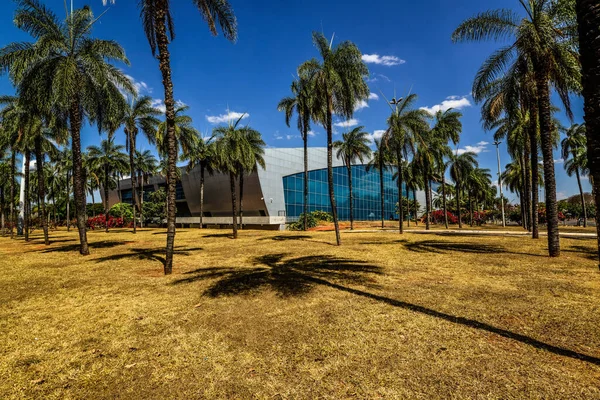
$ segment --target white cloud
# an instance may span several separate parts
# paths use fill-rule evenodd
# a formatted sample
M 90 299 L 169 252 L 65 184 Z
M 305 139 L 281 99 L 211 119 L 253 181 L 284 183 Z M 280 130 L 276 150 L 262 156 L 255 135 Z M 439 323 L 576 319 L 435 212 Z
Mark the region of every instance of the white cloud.
M 368 103 L 364 100 L 362 100 L 355 104 L 354 110 L 355 112 L 364 109 L 362 108 L 367 108 L 369 107 Z
M 556 159 L 554 160 L 554 164 L 562 164 L 564 163 L 564 159 L 560 158 L 561 159 Z
M 366 63 L 370 63 L 387 66 L 393 66 L 400 65 L 406 63 L 406 61 L 399 58 L 395 56 L 391 56 L 387 55 L 381 56 L 377 54 L 362 54 L 362 60 Z
M 130 80 L 135 88 L 137 94 L 150 93 L 152 93 L 152 88 L 148 86 L 147 82 L 142 81 L 138 81 L 133 77 L 129 75 L 125 74 L 125 77 Z
M 564 191 L 560 191 L 556 193 L 556 196 L 557 200 L 563 200 L 568 198 L 569 196 Z
M 379 100 L 379 96 L 375 93 L 370 93 L 368 97 L 369 100 Z
M 283 138 L 283 136 L 275 136 L 275 139 L 278 140 L 282 140 Z
M 334 126 L 347 128 L 357 126 L 359 122 L 357 119 L 356 119 L 353 118 L 346 121 L 335 123 Z
M 308 131 L 308 135 L 309 137 L 313 137 L 317 135 L 318 135 L 318 133 L 312 130 L 310 130 Z
M 459 98 L 456 96 L 450 96 L 440 104 L 429 107 L 421 107 L 422 110 L 425 110 L 432 114 L 434 114 L 441 110 L 443 113 L 449 109 L 454 109 L 459 110 L 463 108 L 473 106 L 469 100 L 466 96 Z
M 248 118 L 250 115 L 247 113 L 241 113 L 232 111 L 228 111 L 226 114 L 222 114 L 217 116 L 206 116 L 207 121 L 212 124 L 216 124 L 229 122 L 233 121 L 234 122 L 241 118 L 244 119 Z
M 377 140 L 381 139 L 384 134 L 387 131 L 383 130 L 376 130 L 372 133 L 374 134 L 370 134 L 367 136 L 371 143 L 374 143 L 374 140 L 377 139 Z
M 164 114 L 166 111 L 166 107 L 163 100 L 161 99 L 152 99 L 151 104 L 151 106 L 157 109 L 162 113 Z M 180 100 L 176 100 L 176 107 L 182 107 L 187 106 L 187 104 Z
M 459 148 L 456 153 L 460 155 L 468 152 L 472 152 L 476 154 L 478 154 L 484 152 L 488 152 L 487 145 L 490 143 L 484 142 L 479 142 L 477 145 L 473 146 L 468 145 L 463 148 Z
M 372 83 L 377 82 L 380 78 L 385 81 L 387 82 L 391 82 L 390 78 L 388 76 L 381 74 L 373 73 L 375 74 L 371 74 L 369 78 L 366 79 L 367 82 Z
M 290 134 L 286 135 L 286 139 L 289 140 L 291 140 L 295 138 L 299 138 L 301 136 L 297 135 L 293 135 Z

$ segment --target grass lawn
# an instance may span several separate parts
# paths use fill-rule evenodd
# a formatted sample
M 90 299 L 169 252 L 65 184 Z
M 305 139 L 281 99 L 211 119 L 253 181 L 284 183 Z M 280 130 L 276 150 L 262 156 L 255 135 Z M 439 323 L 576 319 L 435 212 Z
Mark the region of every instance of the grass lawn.
M 342 233 L 343 247 L 332 246 L 333 232 L 280 232 L 242 231 L 238 240 L 227 239 L 227 231 L 184 229 L 177 232 L 174 275 L 162 277 L 164 231 L 143 229 L 135 236 L 127 231 L 89 232 L 92 255 L 82 258 L 77 252 L 77 232 L 52 231 L 52 245 L 45 248 L 37 230 L 31 243 L 0 237 L 0 398 L 125 398 L 154 399 L 237 398 L 300 399 L 513 398 L 600 399 L 600 274 L 594 257 L 595 239 L 561 239 L 563 255 L 558 259 L 548 259 L 545 238 L 537 241 L 521 237 L 468 237 L 387 233 Z

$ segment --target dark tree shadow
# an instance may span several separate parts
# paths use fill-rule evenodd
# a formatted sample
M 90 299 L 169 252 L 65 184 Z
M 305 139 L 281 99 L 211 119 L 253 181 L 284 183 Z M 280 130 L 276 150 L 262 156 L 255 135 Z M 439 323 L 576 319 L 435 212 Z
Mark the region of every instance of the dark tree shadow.
M 575 245 L 569 247 L 565 249 L 564 248 L 560 251 L 570 253 L 575 253 L 580 255 L 585 258 L 595 261 L 599 260 L 598 259 L 598 254 L 597 250 L 584 246 L 579 245 Z
M 477 254 L 499 254 L 501 253 L 539 257 L 545 257 L 544 255 L 531 253 L 519 252 L 511 251 L 500 245 L 475 243 L 454 242 L 450 242 L 439 240 L 422 240 L 424 241 L 408 242 L 404 243 L 404 246 L 407 250 L 420 253 L 444 253 L 453 252 Z
M 252 267 L 200 269 L 188 272 L 192 276 L 174 281 L 173 284 L 191 283 L 195 281 L 218 278 L 220 279 L 211 285 L 204 294 L 211 297 L 227 295 L 240 295 L 256 293 L 269 289 L 273 290 L 280 296 L 284 297 L 302 295 L 313 289 L 315 285 L 306 278 L 311 277 L 326 277 L 340 282 L 365 285 L 372 284 L 375 280 L 367 275 L 372 274 L 382 274 L 381 268 L 361 261 L 351 260 L 329 256 L 308 256 L 285 260 L 286 254 L 272 254 L 254 258 Z
M 165 231 L 151 233 L 154 235 L 166 235 L 167 233 L 166 229 Z M 176 232 L 178 233 L 187 232 L 187 230 L 177 229 Z
M 74 239 L 52 239 L 52 237 L 51 236 L 49 240 L 51 245 L 59 243 L 73 242 L 76 240 Z M 30 243 L 35 244 L 44 244 L 44 240 L 43 237 L 41 238 L 37 238 L 31 241 L 30 242 Z
M 279 235 L 271 237 L 267 237 L 256 239 L 259 241 L 271 240 L 278 241 L 290 241 L 301 240 L 312 239 L 312 236 L 306 235 Z
M 118 246 L 127 244 L 134 243 L 133 241 L 123 241 L 107 240 L 102 241 L 94 242 L 88 242 L 89 248 L 94 249 L 101 249 L 110 248 Z M 56 247 L 47 248 L 40 251 L 43 253 L 79 251 L 80 247 L 80 243 L 76 243 L 72 244 Z
M 133 259 L 144 260 L 157 261 L 164 265 L 166 260 L 164 256 L 165 252 L 164 246 L 159 248 L 154 248 L 150 249 L 144 248 L 143 249 L 135 248 L 128 249 L 128 253 L 115 254 L 94 259 L 99 263 L 107 261 L 115 261 L 123 259 Z M 199 247 L 195 248 L 176 248 L 174 250 L 174 254 L 177 255 L 189 256 L 193 252 L 203 250 Z
M 233 233 L 222 233 L 220 234 L 210 234 L 204 235 L 201 237 L 206 238 L 233 238 Z

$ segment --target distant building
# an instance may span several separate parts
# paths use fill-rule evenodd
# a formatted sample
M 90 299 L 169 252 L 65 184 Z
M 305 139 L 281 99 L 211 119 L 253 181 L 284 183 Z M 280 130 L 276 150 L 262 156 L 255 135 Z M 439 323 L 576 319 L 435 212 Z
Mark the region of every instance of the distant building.
M 297 220 L 303 210 L 303 189 L 304 169 L 302 148 L 267 148 L 264 155 L 266 170 L 259 167 L 258 172 L 245 176 L 244 181 L 243 212 L 243 222 L 250 227 L 261 227 L 281 230 L 285 224 Z M 381 214 L 379 172 L 374 170 L 367 172 L 364 165 L 353 165 L 354 220 L 380 220 Z M 204 203 L 204 214 L 203 223 L 207 226 L 217 226 L 224 227 L 231 224 L 231 198 L 229 176 L 221 173 L 212 175 L 205 174 Z M 327 178 L 327 148 L 309 148 L 308 157 L 309 199 L 308 206 L 309 212 L 314 210 L 331 211 L 328 193 Z M 177 183 L 176 199 L 177 205 L 177 224 L 199 224 L 200 200 L 200 171 L 197 167 L 188 174 L 183 167 L 181 181 Z M 334 187 L 339 220 L 349 220 L 348 178 L 346 166 L 334 156 Z M 395 209 L 397 198 L 397 183 L 392 178 L 394 171 L 390 170 L 384 172 L 385 212 L 385 220 L 398 218 Z M 130 179 L 123 179 L 119 185 L 119 189 L 109 192 L 109 206 L 120 201 L 131 203 L 132 195 Z M 166 185 L 164 177 L 154 175 L 144 187 L 144 197 L 146 201 L 150 193 Z M 418 200 L 422 196 L 418 193 Z

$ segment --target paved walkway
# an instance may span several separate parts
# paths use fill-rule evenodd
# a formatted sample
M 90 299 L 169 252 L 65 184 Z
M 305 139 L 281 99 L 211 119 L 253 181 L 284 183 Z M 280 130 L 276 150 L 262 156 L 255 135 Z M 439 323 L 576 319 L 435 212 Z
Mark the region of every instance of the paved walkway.
M 427 234 L 456 235 L 491 236 L 521 236 L 525 237 L 531 235 L 531 233 L 524 231 L 513 231 L 491 230 L 442 230 L 438 229 L 432 230 L 404 228 L 404 233 Z M 589 238 L 597 238 L 597 234 L 593 233 L 565 232 L 561 232 L 558 234 L 562 237 Z M 367 232 L 395 231 L 391 229 L 387 229 L 383 230 L 379 229 L 377 230 L 364 230 L 344 231 L 344 233 L 354 232 L 356 233 Z M 540 236 L 547 236 L 547 232 L 540 230 Z

